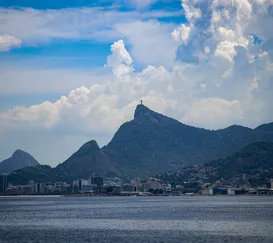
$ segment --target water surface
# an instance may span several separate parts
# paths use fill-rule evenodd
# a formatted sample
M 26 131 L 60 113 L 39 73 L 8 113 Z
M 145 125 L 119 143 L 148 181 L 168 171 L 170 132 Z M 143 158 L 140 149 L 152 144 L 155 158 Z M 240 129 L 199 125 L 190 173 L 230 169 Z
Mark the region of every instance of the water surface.
M 273 243 L 273 197 L 258 197 L 246 196 L 230 197 L 226 196 L 220 197 L 189 197 L 181 196 L 179 197 L 72 197 L 0 197 L 0 242 L 50 242 L 54 243 L 75 242 L 202 242 L 269 242 Z

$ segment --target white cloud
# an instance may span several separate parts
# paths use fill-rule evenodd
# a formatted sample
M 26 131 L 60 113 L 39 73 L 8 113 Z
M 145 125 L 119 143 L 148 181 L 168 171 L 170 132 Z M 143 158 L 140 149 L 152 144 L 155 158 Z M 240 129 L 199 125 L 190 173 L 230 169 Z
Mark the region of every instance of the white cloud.
M 5 35 L 1 35 L 0 33 L 0 52 L 3 51 L 7 51 L 14 47 L 19 47 L 21 44 L 21 40 L 14 37 L 15 36 Z
M 125 48 L 123 40 L 120 40 L 111 45 L 111 50 L 112 54 L 107 58 L 107 67 L 111 67 L 115 76 L 120 77 L 127 75 L 133 71 L 133 69 L 131 66 L 133 62 L 133 61 L 130 55 L 126 49 Z
M 197 1 L 187 0 L 183 0 L 182 3 L 182 7 L 184 8 L 186 17 L 188 20 L 189 21 L 190 21 L 200 18 L 202 14 L 200 8 L 197 7 L 196 8 L 194 3 L 198 2 Z
M 0 119 L 9 127 L 19 122 L 23 124 L 35 123 L 47 128 L 51 127 L 68 126 L 72 129 L 94 131 L 98 130 L 98 123 L 101 130 L 112 132 L 116 130 L 119 125 L 132 117 L 134 108 L 139 99 L 143 99 L 145 103 L 160 112 L 166 113 L 182 121 L 202 125 L 209 128 L 223 127 L 231 122 L 253 124 L 253 119 L 245 117 L 245 112 L 256 102 L 253 96 L 248 95 L 255 90 L 255 84 L 249 81 L 249 77 L 240 70 L 237 71 L 245 77 L 244 83 L 233 84 L 239 95 L 231 94 L 228 99 L 224 97 L 227 90 L 232 91 L 231 87 L 226 88 L 239 74 L 234 68 L 226 78 L 222 77 L 231 67 L 222 68 L 220 60 L 216 59 L 209 64 L 200 63 L 199 65 L 187 64 L 177 64 L 169 71 L 162 67 L 149 66 L 138 73 L 132 73 L 131 66 L 133 62 L 121 39 L 111 46 L 111 54 L 108 58 L 107 65 L 113 69 L 116 79 L 91 86 L 90 88 L 84 87 L 72 90 L 68 96 L 63 96 L 55 102 L 47 102 L 27 108 L 23 107 L 17 107 L 7 112 L 0 113 Z M 238 50 L 235 64 L 243 62 L 241 50 Z M 210 97 L 212 91 L 217 89 L 220 97 Z M 250 72 L 252 67 L 248 66 L 245 72 Z M 245 89 L 245 84 L 249 85 L 249 89 Z M 199 112 L 203 105 L 204 112 Z M 212 71 L 215 77 L 210 76 Z M 211 123 L 213 118 L 215 122 Z
M 172 36 L 175 41 L 180 42 L 187 44 L 187 41 L 190 35 L 191 28 L 189 27 L 191 26 L 186 26 L 185 24 L 181 24 L 183 25 L 179 25 L 181 26 L 177 28 L 172 32 Z
M 232 62 L 234 57 L 236 53 L 235 49 L 236 43 L 227 41 L 223 41 L 218 44 L 216 49 L 215 52 L 215 56 L 220 56 L 225 58 Z
M 37 45 L 50 42 L 59 39 L 86 40 L 93 40 L 101 42 L 112 42 L 117 39 L 124 38 L 126 42 L 130 43 L 132 47 L 132 55 L 139 64 L 144 65 L 162 65 L 171 66 L 175 57 L 175 53 L 177 46 L 173 41 L 170 35 L 174 27 L 174 24 L 168 23 L 160 23 L 157 18 L 177 16 L 181 15 L 182 11 L 163 11 L 159 10 L 143 11 L 133 10 L 135 11 L 120 11 L 116 8 L 100 8 L 78 8 L 54 10 L 37 10 L 29 8 L 21 9 L 8 9 L 0 8 L 0 33 L 4 33 L 12 36 L 13 35 L 22 40 L 22 45 Z
M 187 115 L 183 119 L 186 123 L 190 123 L 198 126 L 202 125 L 198 121 L 203 120 L 201 121 L 211 125 L 211 127 L 217 127 L 217 124 L 221 123 L 232 124 L 234 123 L 234 116 L 238 120 L 243 119 L 243 108 L 241 102 L 238 100 L 228 100 L 220 98 L 207 98 L 192 102 L 191 107 L 189 105 Z M 210 116 L 206 115 L 210 113 Z
M 131 23 L 132 21 L 152 19 L 156 19 L 162 17 L 168 17 L 180 15 L 182 12 L 174 11 L 170 12 L 157 10 L 143 12 L 135 11 L 121 11 L 114 7 L 108 8 L 95 7 L 91 8 L 69 8 L 57 10 L 38 10 L 30 8 L 16 9 L 10 9 L 0 8 L 0 33 L 4 33 L 21 39 L 24 44 L 29 44 L 47 42 L 55 38 L 72 39 L 89 39 L 101 41 L 112 40 L 119 37 L 119 34 L 115 31 L 114 26 L 121 23 Z
M 177 43 L 172 40 L 171 34 L 175 25 L 169 24 L 160 23 L 154 20 L 144 22 L 142 21 L 137 21 L 129 23 L 117 24 L 114 29 L 122 36 L 125 37 L 127 42 L 132 45 L 131 48 L 131 53 L 137 63 L 141 63 L 144 65 L 157 65 L 155 66 L 163 65 L 169 69 L 173 64 L 177 47 Z

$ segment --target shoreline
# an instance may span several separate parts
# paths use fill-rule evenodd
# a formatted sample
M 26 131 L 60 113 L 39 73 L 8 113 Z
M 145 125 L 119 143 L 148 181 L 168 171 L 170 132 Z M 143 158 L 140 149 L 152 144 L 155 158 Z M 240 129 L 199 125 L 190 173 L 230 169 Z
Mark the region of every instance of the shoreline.
M 0 198 L 5 198 L 18 197 L 27 198 L 25 197 L 31 198 L 40 197 L 38 198 L 44 197 L 48 198 L 71 197 L 116 197 L 256 197 L 261 196 L 268 197 L 273 196 L 273 194 L 255 194 L 235 195 L 93 195 L 87 194 L 89 195 L 73 194 L 69 195 L 0 195 Z

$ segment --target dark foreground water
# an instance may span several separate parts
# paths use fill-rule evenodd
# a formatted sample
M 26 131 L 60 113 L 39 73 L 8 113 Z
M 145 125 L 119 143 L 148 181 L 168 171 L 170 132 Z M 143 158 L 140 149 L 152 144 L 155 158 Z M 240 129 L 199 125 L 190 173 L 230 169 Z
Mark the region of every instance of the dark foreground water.
M 55 243 L 107 242 L 195 242 L 238 242 L 242 243 L 247 242 L 273 242 L 273 197 L 182 197 L 104 197 L 98 198 L 94 197 L 86 198 L 58 197 L 18 197 L 0 198 L 0 242 L 46 242 Z

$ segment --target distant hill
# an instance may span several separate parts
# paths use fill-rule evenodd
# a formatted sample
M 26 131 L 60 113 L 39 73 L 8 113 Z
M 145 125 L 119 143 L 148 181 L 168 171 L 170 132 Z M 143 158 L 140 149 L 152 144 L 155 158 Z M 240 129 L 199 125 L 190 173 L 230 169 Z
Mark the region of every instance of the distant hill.
M 203 165 L 203 166 L 214 173 L 210 173 L 209 177 L 211 181 L 220 180 L 220 179 L 229 181 L 235 178 L 241 178 L 245 177 L 252 186 L 257 186 L 262 183 L 266 184 L 269 178 L 273 178 L 273 142 L 257 142 L 248 146 L 228 157 L 224 159 L 220 159 Z
M 108 157 L 99 147 L 96 141 L 93 140 L 83 145 L 77 152 L 75 152 L 72 156 L 52 170 L 48 176 L 48 180 L 64 180 L 62 181 L 88 178 L 92 175 L 96 175 L 100 176 L 107 177 L 121 176 L 119 170 L 113 165 L 111 161 Z
M 14 185 L 23 185 L 28 184 L 29 180 L 33 180 L 37 183 L 43 182 L 46 181 L 46 177 L 50 172 L 52 169 L 50 166 L 46 165 L 39 165 L 35 166 L 31 166 L 20 169 L 13 172 L 8 176 L 8 181 L 12 183 Z
M 173 184 L 183 184 L 184 181 L 201 181 L 204 183 L 211 183 L 216 186 L 232 186 L 245 187 L 243 186 L 252 187 L 263 186 L 267 184 L 269 178 L 273 178 L 273 142 L 256 142 L 223 159 L 216 160 L 197 166 L 188 166 L 175 173 L 166 173 L 159 176 L 163 180 Z
M 39 165 L 39 163 L 36 159 L 26 152 L 18 149 L 18 150 L 15 151 L 11 157 L 5 160 L 0 163 L 0 173 L 10 173 L 16 170 L 18 170 L 22 168 L 30 166 L 34 166 Z
M 234 125 L 224 129 L 212 131 L 183 124 L 174 119 L 165 116 L 155 112 L 143 105 L 138 105 L 135 112 L 134 118 L 132 121 L 124 123 L 118 130 L 109 144 L 102 149 L 108 156 L 125 177 L 131 178 L 134 177 L 143 177 L 166 171 L 174 171 L 191 164 L 198 164 L 215 159 L 227 156 L 232 153 L 256 141 L 273 141 L 273 136 L 272 129 L 273 123 L 261 126 L 256 129 L 252 129 L 242 126 Z

